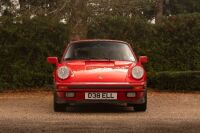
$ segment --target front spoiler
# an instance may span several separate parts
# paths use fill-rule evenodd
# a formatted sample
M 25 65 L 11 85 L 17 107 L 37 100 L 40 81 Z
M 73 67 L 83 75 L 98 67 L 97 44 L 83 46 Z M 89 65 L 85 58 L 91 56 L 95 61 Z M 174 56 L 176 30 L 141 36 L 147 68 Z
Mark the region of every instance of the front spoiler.
M 93 103 L 112 103 L 110 104 L 119 103 L 138 104 L 141 104 L 145 102 L 146 86 L 146 82 L 128 83 L 129 82 L 117 83 L 110 83 L 102 82 L 104 83 L 95 82 L 89 83 L 85 82 L 81 83 L 80 82 L 78 83 L 56 83 L 56 97 L 55 102 L 61 104 L 66 104 Z M 85 92 L 116 92 L 118 93 L 118 97 L 117 100 L 85 100 Z M 75 92 L 75 97 L 73 98 L 66 98 L 65 95 L 66 92 Z M 136 93 L 136 97 L 132 98 L 127 98 L 126 95 L 127 92 L 134 92 Z M 92 86 L 96 86 L 94 87 L 101 88 L 102 86 L 102 89 L 97 89 L 90 87 Z M 120 87 L 114 89 L 113 86 Z M 64 86 L 64 88 L 59 88 L 60 86 Z M 126 88 L 128 89 L 123 89 L 123 87 Z M 83 87 L 84 88 L 79 88 L 79 87 Z M 127 87 L 131 87 L 132 88 L 127 88 Z M 111 87 L 110 88 L 110 89 L 107 88 Z
M 95 103 L 102 104 L 100 103 L 111 104 L 141 104 L 145 103 L 145 99 L 146 98 L 142 97 L 136 100 L 122 100 L 124 101 L 116 100 L 84 100 L 80 101 L 72 100 L 66 100 L 59 98 L 56 99 L 56 103 L 61 104 L 84 104 L 91 103 Z

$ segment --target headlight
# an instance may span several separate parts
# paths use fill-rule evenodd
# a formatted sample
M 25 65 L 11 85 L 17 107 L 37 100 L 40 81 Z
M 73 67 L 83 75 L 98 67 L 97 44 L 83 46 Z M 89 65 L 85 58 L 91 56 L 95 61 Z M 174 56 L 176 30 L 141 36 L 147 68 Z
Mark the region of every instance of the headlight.
M 69 68 L 65 66 L 63 66 L 57 69 L 57 74 L 60 79 L 65 79 L 69 77 L 70 71 L 69 73 Z
M 144 75 L 144 69 L 143 68 L 139 66 L 135 66 L 132 70 L 132 74 L 133 78 L 137 79 L 141 79 Z

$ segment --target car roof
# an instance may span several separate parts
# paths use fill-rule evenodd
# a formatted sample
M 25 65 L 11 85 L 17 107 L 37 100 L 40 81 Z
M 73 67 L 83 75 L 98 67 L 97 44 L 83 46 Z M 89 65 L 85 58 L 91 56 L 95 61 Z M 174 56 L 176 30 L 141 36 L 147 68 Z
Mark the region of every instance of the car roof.
M 119 40 L 103 39 L 83 39 L 85 40 L 81 40 L 71 41 L 70 44 L 74 44 L 84 42 L 103 42 L 101 41 L 108 42 L 115 42 L 129 44 L 127 42 Z

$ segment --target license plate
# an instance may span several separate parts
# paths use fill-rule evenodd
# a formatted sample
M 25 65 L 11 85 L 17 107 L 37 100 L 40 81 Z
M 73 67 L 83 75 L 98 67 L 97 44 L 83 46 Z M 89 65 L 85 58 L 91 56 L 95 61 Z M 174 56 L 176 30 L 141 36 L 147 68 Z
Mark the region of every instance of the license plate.
M 85 99 L 94 100 L 113 100 L 117 99 L 117 93 L 102 92 L 86 92 L 85 95 Z

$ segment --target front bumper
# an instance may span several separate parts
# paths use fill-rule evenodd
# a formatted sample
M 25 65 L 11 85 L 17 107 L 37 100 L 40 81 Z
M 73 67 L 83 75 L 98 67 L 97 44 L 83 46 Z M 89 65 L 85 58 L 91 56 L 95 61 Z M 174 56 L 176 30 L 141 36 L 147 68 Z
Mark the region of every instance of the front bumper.
M 55 102 L 58 103 L 62 104 L 65 103 L 67 104 L 72 103 L 120 103 L 137 104 L 141 104 L 145 102 L 146 84 L 145 82 L 135 83 L 93 83 L 95 82 L 89 83 L 84 83 L 56 83 L 56 97 Z M 87 92 L 116 92 L 117 94 L 117 99 L 115 100 L 86 100 L 85 97 L 85 93 Z M 65 95 L 66 92 L 73 92 L 75 93 L 75 97 L 71 98 L 67 98 Z M 136 94 L 136 96 L 131 98 L 127 97 L 127 93 L 130 92 L 135 92 Z

